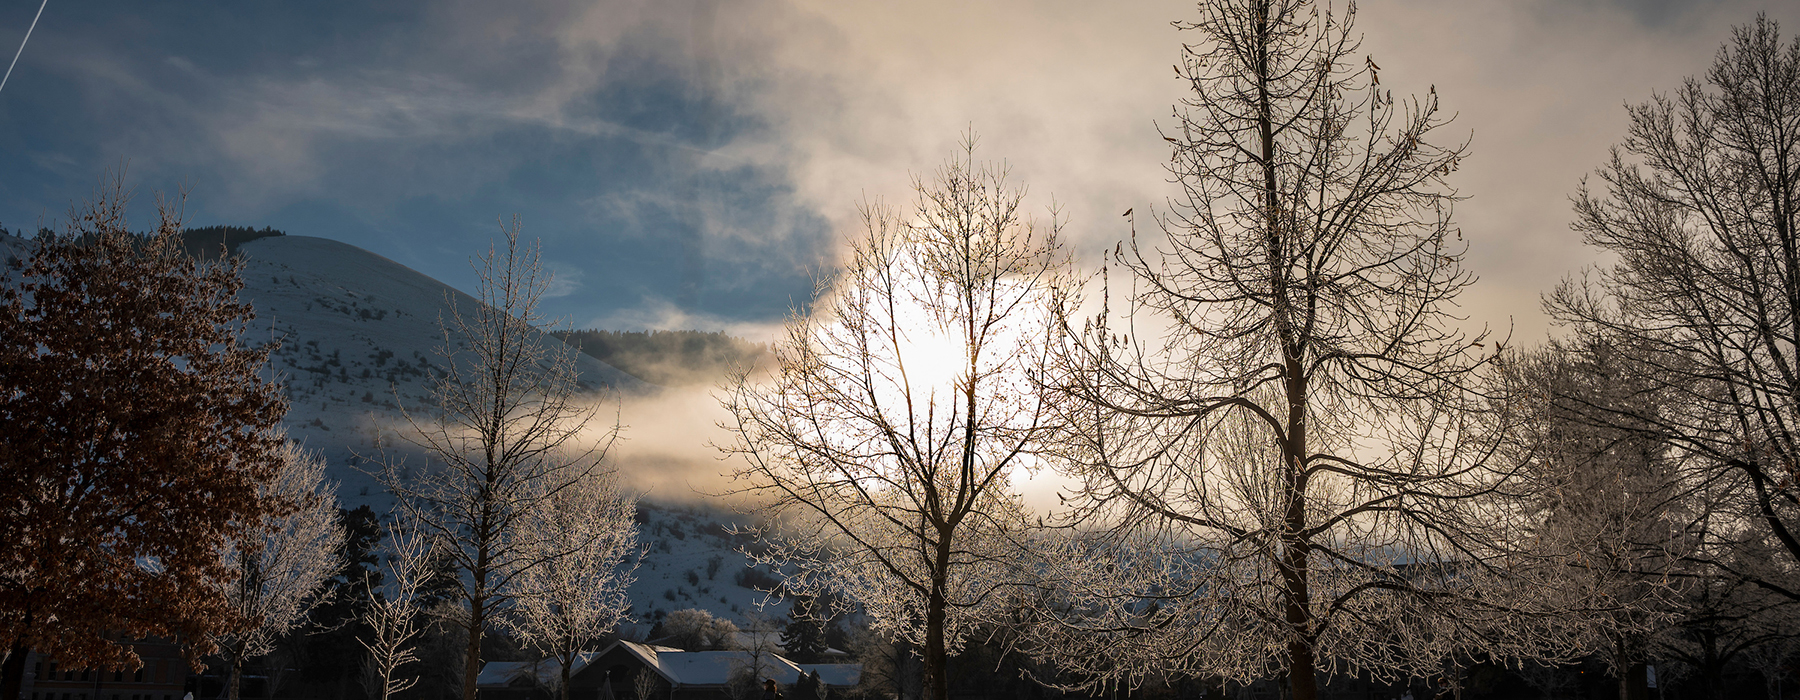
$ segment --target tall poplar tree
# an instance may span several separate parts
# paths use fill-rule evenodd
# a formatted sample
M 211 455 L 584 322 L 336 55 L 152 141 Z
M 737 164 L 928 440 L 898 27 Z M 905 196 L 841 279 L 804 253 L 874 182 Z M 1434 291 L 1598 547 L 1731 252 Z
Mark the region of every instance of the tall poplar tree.
M 1447 183 L 1466 150 L 1439 135 L 1447 122 L 1435 94 L 1397 101 L 1380 83 L 1377 63 L 1361 52 L 1352 14 L 1304 0 L 1208 0 L 1182 29 L 1193 34 L 1174 69 L 1190 90 L 1164 134 L 1172 149 L 1168 169 L 1181 191 L 1155 220 L 1164 233 L 1151 244 L 1134 236 L 1108 259 L 1132 278 L 1126 303 L 1084 322 L 1078 309 L 1065 310 L 1067 372 L 1060 377 L 1069 469 L 1077 480 L 1075 524 L 1114 526 L 1112 555 L 1063 556 L 1047 564 L 1068 599 L 1045 608 L 1063 621 L 1040 629 L 1060 666 L 1093 680 L 1135 680 L 1163 674 L 1252 679 L 1282 677 L 1296 700 L 1316 699 L 1321 675 L 1428 676 L 1500 615 L 1475 623 L 1491 601 L 1488 574 L 1508 536 L 1478 504 L 1506 475 L 1491 469 L 1502 415 L 1481 392 L 1495 352 L 1483 337 L 1463 335 L 1453 303 L 1473 279 L 1461 266 L 1464 244 L 1450 214 L 1459 194 Z
M 442 372 L 430 380 L 435 405 L 430 413 L 408 410 L 411 432 L 402 436 L 431 455 L 434 464 L 415 480 L 404 479 L 394 464 L 383 473 L 384 484 L 398 496 L 397 505 L 406 525 L 431 541 L 430 550 L 445 558 L 456 574 L 453 596 L 463 612 L 455 621 L 466 633 L 461 679 L 463 700 L 475 700 L 484 633 L 504 615 L 514 610 L 521 577 L 617 535 L 596 527 L 566 541 L 548 544 L 531 531 L 563 492 L 604 473 L 600 463 L 618 430 L 616 423 L 589 432 L 602 397 L 581 395 L 575 368 L 575 350 L 542 332 L 537 307 L 551 279 L 541 273 L 536 246 L 522 247 L 517 217 L 503 230 L 504 248 L 489 251 L 476 269 L 482 279 L 475 309 L 457 309 L 442 323 Z M 615 526 L 636 529 L 630 519 L 608 518 Z

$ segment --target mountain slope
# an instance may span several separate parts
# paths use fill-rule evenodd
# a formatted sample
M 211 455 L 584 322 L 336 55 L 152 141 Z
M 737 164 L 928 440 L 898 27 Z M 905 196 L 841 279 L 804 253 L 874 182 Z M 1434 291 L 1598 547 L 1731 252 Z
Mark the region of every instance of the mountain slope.
M 467 312 L 477 307 L 474 298 L 393 261 L 354 246 L 322 238 L 274 235 L 232 244 L 245 261 L 243 297 L 251 302 L 258 316 L 244 338 L 248 342 L 278 342 L 266 373 L 284 384 L 292 405 L 285 422 L 290 436 L 326 458 L 344 508 L 368 504 L 378 513 L 388 512 L 392 500 L 364 470 L 371 458 L 403 458 L 409 471 L 426 467 L 424 455 L 389 437 L 386 453 L 376 448 L 374 426 L 402 422 L 401 407 L 421 418 L 431 407 L 426 378 L 442 361 L 436 352 L 444 341 L 438 318 L 450 318 L 452 305 Z M 742 622 L 764 596 L 752 588 L 770 585 L 767 577 L 746 573 L 748 560 L 735 549 L 744 542 L 726 531 L 737 519 L 706 506 L 642 504 L 638 526 L 643 550 L 631 591 L 635 618 L 644 625 L 675 609 L 698 608 Z M 544 333 L 535 340 L 574 357 L 581 382 L 603 401 L 602 387 L 628 395 L 653 393 L 660 390 L 581 352 Z M 0 233 L 0 263 L 30 255 L 29 240 Z M 603 408 L 596 420 L 610 419 L 611 411 Z M 785 604 L 765 610 L 780 616 Z
M 466 315 L 479 305 L 473 298 L 416 271 L 365 250 L 329 239 L 297 236 L 259 238 L 234 247 L 245 260 L 243 297 L 250 301 L 258 314 L 256 329 L 247 334 L 252 341 L 271 340 L 281 344 L 269 363 L 273 375 L 285 382 L 291 403 L 287 424 L 291 437 L 324 454 L 341 484 L 340 497 L 349 507 L 367 503 L 382 511 L 389 505 L 378 484 L 355 467 L 379 455 L 374 438 L 377 423 L 403 423 L 402 409 L 423 418 L 431 403 L 426 379 L 444 361 L 437 352 L 446 340 L 439 324 L 460 309 Z M 610 388 L 631 394 L 651 387 L 540 332 L 534 341 L 573 358 L 584 389 Z M 388 438 L 388 455 L 405 457 L 412 469 L 423 465 L 422 457 Z M 459 346 L 465 340 L 452 331 L 449 341 Z

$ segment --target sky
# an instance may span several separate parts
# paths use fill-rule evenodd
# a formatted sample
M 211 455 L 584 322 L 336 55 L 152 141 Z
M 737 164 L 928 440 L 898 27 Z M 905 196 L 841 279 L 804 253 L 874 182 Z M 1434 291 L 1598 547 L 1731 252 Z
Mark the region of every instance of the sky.
M 0 98 L 0 226 L 15 230 L 55 224 L 111 168 L 126 167 L 139 225 L 150 224 L 154 191 L 185 191 L 188 223 L 266 227 L 358 245 L 472 292 L 469 264 L 515 213 L 558 279 L 545 309 L 575 328 L 724 330 L 766 340 L 833 262 L 864 201 L 909 202 L 911 182 L 950 156 L 965 131 L 979 134 L 979 157 L 1006 161 L 1039 217 L 1058 205 L 1079 264 L 1089 267 L 1128 232 L 1121 213 L 1165 208 L 1168 146 L 1156 132 L 1184 91 L 1171 70 L 1185 36 L 1169 23 L 1195 15 L 1191 2 L 756 0 L 604 0 L 597 2 L 143 2 L 50 0 Z M 1469 319 L 1529 345 L 1549 332 L 1538 295 L 1598 259 L 1569 229 L 1569 196 L 1625 132 L 1625 103 L 1642 101 L 1704 70 L 1732 27 L 1767 11 L 1791 35 L 1800 29 L 1800 7 L 1790 2 L 1569 0 L 1365 1 L 1356 7 L 1364 47 L 1397 97 L 1435 87 L 1444 108 L 1459 115 L 1445 134 L 1472 139 L 1472 155 L 1451 181 L 1465 197 L 1456 214 L 1470 247 L 1466 267 L 1481 278 L 1460 300 Z M 35 0 L 0 0 L 0 50 L 11 55 L 39 6 Z

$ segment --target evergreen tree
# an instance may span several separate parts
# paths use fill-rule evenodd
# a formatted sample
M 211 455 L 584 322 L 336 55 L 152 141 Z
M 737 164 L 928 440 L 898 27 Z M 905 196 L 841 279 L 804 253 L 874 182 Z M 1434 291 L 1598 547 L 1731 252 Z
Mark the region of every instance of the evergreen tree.
M 797 596 L 789 612 L 789 621 L 781 635 L 781 644 L 788 658 L 798 663 L 819 663 L 828 645 L 826 639 L 827 617 L 813 596 Z
M 379 518 L 368 505 L 353 509 L 339 509 L 339 522 L 346 535 L 340 553 L 342 565 L 336 576 L 326 582 L 330 592 L 325 602 L 311 610 L 312 627 L 321 631 L 303 638 L 304 656 L 312 670 L 304 681 L 334 697 L 344 697 L 353 690 L 355 670 L 363 654 L 355 639 L 367 633 L 367 627 L 359 620 L 370 605 L 370 591 L 381 589 L 383 577 L 376 551 L 382 539 Z

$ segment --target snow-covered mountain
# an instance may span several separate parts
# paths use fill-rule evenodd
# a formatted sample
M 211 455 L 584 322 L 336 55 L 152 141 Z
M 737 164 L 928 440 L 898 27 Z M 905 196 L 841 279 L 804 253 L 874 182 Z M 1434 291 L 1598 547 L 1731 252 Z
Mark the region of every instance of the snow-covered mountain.
M 270 362 L 270 371 L 284 383 L 291 403 L 287 421 L 290 437 L 327 457 L 340 484 L 340 498 L 349 508 L 366 503 L 381 511 L 390 505 L 378 484 L 358 467 L 383 455 L 374 442 L 377 423 L 400 421 L 402 407 L 419 417 L 429 404 L 428 376 L 444 359 L 437 352 L 446 340 L 439 322 L 459 309 L 466 315 L 478 306 L 476 300 L 434 279 L 366 250 L 328 239 L 299 236 L 271 236 L 239 244 L 234 250 L 245 259 L 243 297 L 255 307 L 259 329 L 249 334 L 253 341 L 267 337 L 280 343 Z M 534 340 L 575 358 L 583 385 L 636 393 L 655 389 L 614 368 L 578 352 L 545 333 Z M 422 468 L 424 458 L 390 437 L 385 442 L 388 457 L 401 457 Z M 460 343 L 462 339 L 453 333 L 449 342 Z
M 445 339 L 438 320 L 450 318 L 453 306 L 469 314 L 477 300 L 415 270 L 360 248 L 329 239 L 274 234 L 233 245 L 233 251 L 244 258 L 242 297 L 252 303 L 257 316 L 246 341 L 279 343 L 266 372 L 283 384 L 291 403 L 286 423 L 289 436 L 325 457 L 345 508 L 367 505 L 384 514 L 392 500 L 370 474 L 370 460 L 403 458 L 408 469 L 428 468 L 425 456 L 389 435 L 378 449 L 375 426 L 402 424 L 401 406 L 421 417 L 429 406 L 427 377 L 444 360 L 437 354 Z M 636 619 L 648 623 L 659 612 L 698 607 L 741 622 L 764 596 L 751 588 L 764 580 L 747 568 L 747 559 L 735 550 L 741 541 L 725 532 L 736 519 L 730 513 L 700 505 L 643 503 L 639 511 L 640 540 L 644 547 L 632 593 Z M 546 333 L 535 340 L 574 357 L 583 387 L 632 395 L 652 394 L 662 390 L 577 351 Z M 28 257 L 32 243 L 0 232 L 0 260 Z M 770 615 L 783 615 L 784 605 L 764 609 Z

